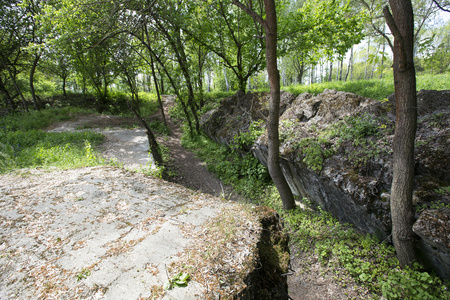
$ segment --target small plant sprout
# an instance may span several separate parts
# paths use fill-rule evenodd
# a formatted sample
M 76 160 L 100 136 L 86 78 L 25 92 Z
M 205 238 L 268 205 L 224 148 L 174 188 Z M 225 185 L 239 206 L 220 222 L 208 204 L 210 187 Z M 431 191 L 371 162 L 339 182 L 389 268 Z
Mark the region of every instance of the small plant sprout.
M 80 272 L 76 275 L 77 279 L 77 281 L 79 281 L 83 279 L 86 279 L 89 275 L 90 277 L 91 273 L 89 269 L 85 268 L 83 268 L 81 272 Z
M 175 275 L 164 284 L 164 290 L 170 290 L 175 287 L 183 287 L 187 286 L 188 282 L 190 279 L 190 275 L 189 273 L 181 272 Z

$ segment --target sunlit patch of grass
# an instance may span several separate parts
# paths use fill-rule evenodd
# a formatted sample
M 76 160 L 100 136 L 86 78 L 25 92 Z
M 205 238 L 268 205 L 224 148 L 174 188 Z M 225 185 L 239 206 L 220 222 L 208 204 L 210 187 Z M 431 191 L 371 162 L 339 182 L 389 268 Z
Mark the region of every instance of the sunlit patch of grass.
M 55 167 L 66 169 L 87 166 L 98 165 L 102 163 L 98 152 L 94 149 L 103 139 L 103 135 L 95 132 L 53 133 L 46 132 L 39 130 L 28 131 L 0 132 L 0 173 L 4 173 L 14 169 L 44 167 L 42 168 Z
M 64 121 L 72 118 L 76 115 L 82 113 L 88 113 L 87 110 L 71 107 L 65 107 L 67 108 L 47 109 L 39 111 L 31 111 L 28 113 L 18 113 L 1 117 L 0 120 L 0 131 L 15 131 L 19 130 L 24 131 L 40 129 L 43 129 L 49 126 L 55 122 Z
M 324 89 L 335 89 L 339 91 L 351 92 L 362 96 L 378 100 L 381 100 L 394 93 L 394 81 L 392 75 L 381 79 L 362 80 L 354 81 L 334 81 L 330 82 L 316 83 L 309 85 L 294 85 L 282 88 L 285 90 L 296 95 L 303 93 L 310 93 L 316 95 L 323 92 Z M 450 74 L 443 74 L 435 75 L 428 74 L 424 75 L 417 75 L 417 90 L 425 89 L 428 90 L 443 90 L 450 89 Z

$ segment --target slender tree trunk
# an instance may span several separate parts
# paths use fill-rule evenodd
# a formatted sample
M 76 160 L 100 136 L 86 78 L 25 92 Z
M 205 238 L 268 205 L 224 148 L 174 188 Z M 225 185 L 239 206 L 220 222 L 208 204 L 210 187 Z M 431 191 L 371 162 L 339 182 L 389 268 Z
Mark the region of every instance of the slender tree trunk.
M 157 95 L 158 101 L 160 108 L 163 121 L 166 127 L 168 126 L 167 123 L 165 116 L 163 104 L 161 98 L 161 97 L 158 86 L 158 82 L 154 66 L 154 60 L 153 55 L 150 55 L 151 61 L 151 69 L 154 82 L 155 88 Z
M 36 110 L 40 110 L 40 103 L 36 95 L 34 85 L 34 75 L 40 58 L 40 54 L 35 54 L 35 58 L 31 67 L 29 81 L 31 94 L 33 102 L 34 108 Z
M 343 69 L 343 57 L 341 57 L 340 62 L 340 68 L 339 77 L 339 81 L 342 81 Z
M 266 54 L 267 70 L 269 75 L 271 100 L 269 106 L 268 135 L 268 162 L 269 172 L 280 194 L 283 204 L 285 210 L 295 209 L 295 203 L 293 195 L 281 169 L 279 151 L 279 121 L 280 99 L 280 75 L 277 66 L 277 21 L 275 4 L 274 0 L 264 0 L 266 16 L 266 24 L 265 28 L 266 38 Z
M 66 88 L 66 86 L 67 76 L 63 76 L 62 79 L 63 79 L 63 83 L 62 87 L 63 91 L 63 96 L 66 97 L 67 97 Z
M 28 105 L 27 106 L 26 100 L 16 81 L 14 73 L 8 65 L 2 61 L 1 61 L 4 66 L 7 70 L 14 87 L 15 87 L 16 91 L 20 97 L 21 101 L 22 101 L 23 107 L 25 111 L 29 112 Z
M 227 68 L 223 67 L 223 72 L 225 81 L 226 89 L 227 93 L 229 91 L 230 87 L 227 76 L 226 69 Z
M 269 117 L 267 122 L 268 142 L 268 158 L 267 162 L 270 175 L 280 195 L 285 210 L 294 209 L 296 205 L 293 195 L 281 169 L 279 151 L 279 122 L 280 100 L 280 76 L 277 65 L 277 22 L 275 0 L 264 0 L 264 4 L 266 17 L 265 20 L 259 15 L 254 12 L 251 6 L 246 6 L 237 0 L 233 0 L 233 4 L 241 8 L 255 20 L 261 24 L 265 30 L 266 52 L 266 56 L 267 70 L 269 78 L 270 90 Z
M 379 77 L 380 79 L 383 78 L 384 61 L 385 59 L 385 46 L 386 44 L 384 39 L 383 38 L 382 52 L 382 56 L 380 66 L 380 75 Z
M 331 82 L 332 80 L 333 65 L 333 61 L 331 59 L 330 63 L 330 67 L 329 71 L 328 82 Z
M 349 73 L 353 66 L 353 47 L 352 45 L 349 61 L 347 71 L 345 76 L 344 81 L 347 81 Z
M 154 135 L 152 131 L 145 120 L 138 113 L 130 102 L 127 102 L 128 106 L 146 129 L 148 138 L 150 151 L 158 166 L 163 166 L 163 161 L 159 151 L 159 146 Z
M 367 78 L 368 74 L 368 64 L 370 52 L 370 36 L 368 40 L 367 53 L 365 67 L 364 79 L 369 79 Z
M 5 84 L 0 76 L 0 91 L 4 96 L 4 97 L 6 104 L 7 109 L 8 107 L 8 112 L 12 112 L 14 111 L 16 107 L 15 108 L 14 102 L 9 92 L 6 88 Z
M 386 5 L 383 11 L 387 23 L 394 37 L 394 61 L 393 65 L 394 75 L 396 106 L 396 125 L 393 146 L 393 177 L 391 193 L 391 204 L 392 234 L 394 244 L 401 267 L 411 264 L 416 259 L 415 252 L 415 236 L 412 230 L 414 219 L 412 196 L 414 176 L 414 145 L 417 123 L 417 107 L 415 74 L 413 50 L 414 24 L 411 0 L 389 0 L 392 14 Z

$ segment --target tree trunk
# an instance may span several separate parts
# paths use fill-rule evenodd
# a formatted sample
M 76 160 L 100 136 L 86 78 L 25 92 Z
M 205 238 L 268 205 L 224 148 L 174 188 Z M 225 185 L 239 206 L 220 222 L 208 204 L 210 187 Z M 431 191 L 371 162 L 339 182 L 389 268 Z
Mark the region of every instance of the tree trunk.
M 63 76 L 62 78 L 63 80 L 63 84 L 62 86 L 64 99 L 65 98 L 67 97 L 66 89 L 66 86 L 67 76 Z
M 154 82 L 155 88 L 157 95 L 158 101 L 160 108 L 163 121 L 166 127 L 168 126 L 165 116 L 163 105 L 161 98 L 160 92 L 159 91 L 158 82 L 154 66 L 154 62 L 153 55 L 150 55 L 151 63 L 151 69 Z
M 40 102 L 37 98 L 35 91 L 34 84 L 34 75 L 40 58 L 40 54 L 35 54 L 35 59 L 34 57 L 33 63 L 31 67 L 29 81 L 31 94 L 33 103 L 35 110 L 40 110 Z
M 385 46 L 386 44 L 384 40 L 383 41 L 382 52 L 382 56 L 380 66 L 380 74 L 379 79 L 382 79 L 383 77 L 384 62 L 385 58 Z
M 265 28 L 266 38 L 266 61 L 270 84 L 270 91 L 271 97 L 269 107 L 269 118 L 267 126 L 268 134 L 268 164 L 269 172 L 280 194 L 283 204 L 285 210 L 295 209 L 295 203 L 293 195 L 281 169 L 279 151 L 279 121 L 280 99 L 280 77 L 277 65 L 277 21 L 275 4 L 274 0 L 264 0 L 266 16 L 266 24 Z
M 233 4 L 239 7 L 243 10 L 263 26 L 265 31 L 267 72 L 269 77 L 270 89 L 269 117 L 267 122 L 268 140 L 268 158 L 267 162 L 270 175 L 280 195 L 285 210 L 294 209 L 296 206 L 294 198 L 289 186 L 285 178 L 280 165 L 279 148 L 279 133 L 278 129 L 279 125 L 280 97 L 280 75 L 277 66 L 277 22 L 275 0 L 264 0 L 264 4 L 266 16 L 265 20 L 252 9 L 252 6 L 246 6 L 237 0 L 233 0 Z
M 414 143 L 417 124 L 417 106 L 415 72 L 413 57 L 413 48 L 414 26 L 411 0 L 389 0 L 392 14 L 386 5 L 383 11 L 387 23 L 394 37 L 394 61 L 393 65 L 396 103 L 396 125 L 393 146 L 393 177 L 391 193 L 391 204 L 392 234 L 394 244 L 400 264 L 403 267 L 411 264 L 416 258 L 414 249 L 415 237 L 412 228 L 414 220 L 412 197 L 414 174 Z
M 332 80 L 333 65 L 333 61 L 331 59 L 330 63 L 330 67 L 329 71 L 328 82 L 331 82 Z
M 227 76 L 226 72 L 226 68 L 224 66 L 223 68 L 223 72 L 225 81 L 226 89 L 227 93 L 229 91 L 230 87 Z
M 368 63 L 370 52 L 370 36 L 368 40 L 367 52 L 366 61 L 365 68 L 364 79 L 369 79 L 367 78 L 368 68 Z
M 148 138 L 150 151 L 156 163 L 159 167 L 163 167 L 163 161 L 159 151 L 159 146 L 154 135 L 152 131 L 145 120 L 138 113 L 130 102 L 127 102 L 127 104 L 132 111 L 146 129 L 147 131 L 147 136 Z
M 352 45 L 349 61 L 347 71 L 345 76 L 344 81 L 347 81 L 350 70 L 352 68 L 353 62 L 353 47 Z

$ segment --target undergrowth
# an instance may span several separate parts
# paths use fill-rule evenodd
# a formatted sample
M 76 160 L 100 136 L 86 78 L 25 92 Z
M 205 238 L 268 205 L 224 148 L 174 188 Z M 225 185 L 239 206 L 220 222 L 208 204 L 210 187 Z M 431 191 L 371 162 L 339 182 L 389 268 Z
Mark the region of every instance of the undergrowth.
M 364 235 L 357 232 L 348 224 L 343 224 L 339 222 L 328 213 L 313 205 L 306 199 L 302 200 L 308 208 L 304 209 L 299 208 L 288 212 L 284 212 L 278 192 L 268 177 L 267 170 L 247 155 L 238 154 L 239 145 L 245 144 L 256 137 L 251 134 L 235 138 L 235 144 L 229 148 L 218 144 L 203 136 L 190 137 L 185 133 L 182 142 L 185 147 L 192 150 L 207 163 L 210 170 L 216 173 L 221 180 L 232 185 L 243 195 L 254 203 L 263 204 L 273 208 L 284 218 L 286 227 L 291 237 L 291 245 L 307 255 L 318 257 L 321 264 L 335 274 L 334 279 L 344 287 L 347 283 L 347 278 L 352 278 L 354 282 L 370 291 L 372 298 L 379 299 L 383 297 L 387 299 L 450 299 L 449 285 L 441 280 L 437 275 L 426 272 L 419 264 L 415 264 L 410 268 L 401 269 L 393 247 L 385 242 L 381 242 L 371 235 Z M 373 126 L 361 126 L 362 129 L 370 131 L 375 130 Z M 368 132 L 360 132 L 362 138 Z M 346 132 L 352 135 L 356 133 Z
M 83 112 L 82 110 L 70 108 L 63 109 L 51 109 L 7 116 L 0 119 L 0 173 L 4 173 L 18 168 L 56 167 L 65 169 L 86 166 L 91 166 L 101 164 L 102 162 L 94 147 L 103 141 L 103 134 L 92 132 L 65 132 L 61 133 L 51 132 L 47 132 L 42 129 L 54 122 L 68 119 L 77 113 Z

